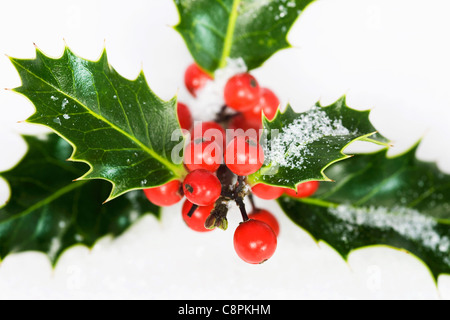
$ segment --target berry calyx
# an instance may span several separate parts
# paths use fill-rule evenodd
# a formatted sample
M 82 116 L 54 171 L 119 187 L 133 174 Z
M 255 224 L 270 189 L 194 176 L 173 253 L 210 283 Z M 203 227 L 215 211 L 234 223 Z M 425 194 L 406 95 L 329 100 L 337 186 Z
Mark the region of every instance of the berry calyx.
M 278 238 L 278 236 L 280 231 L 280 227 L 278 222 L 274 215 L 268 211 L 263 209 L 257 209 L 248 215 L 249 219 L 251 219 L 261 221 L 267 224 L 273 231 Z
M 259 143 L 253 138 L 245 136 L 236 136 L 227 146 L 224 153 L 225 163 L 232 172 L 239 176 L 247 176 L 259 170 L 262 166 L 264 162 L 264 155 L 263 150 Z
M 267 200 L 272 200 L 277 199 L 283 195 L 285 191 L 285 188 L 277 187 L 268 185 L 261 183 L 260 183 L 251 187 L 252 191 L 253 194 L 259 198 Z
M 229 79 L 225 87 L 224 92 L 224 97 L 226 105 L 235 110 L 242 112 L 248 110 L 258 104 L 260 97 L 260 87 L 257 81 L 254 77 L 247 73 L 246 73 L 236 75 Z
M 264 262 L 273 256 L 277 246 L 277 238 L 274 232 L 269 225 L 261 221 L 255 220 L 247 220 L 238 226 L 234 234 L 234 248 L 239 257 L 246 262 L 252 264 L 259 264 Z
M 197 96 L 197 92 L 205 86 L 208 81 L 212 80 L 212 77 L 200 68 L 197 64 L 193 63 L 186 70 L 184 79 L 187 90 L 195 97 Z
M 277 96 L 271 90 L 266 88 L 261 88 L 261 95 L 258 104 L 244 113 L 245 118 L 249 121 L 255 121 L 262 124 L 262 112 L 264 112 L 265 117 L 271 121 L 275 116 L 280 104 L 280 102 Z
M 317 190 L 319 187 L 320 183 L 317 181 L 309 181 L 299 184 L 297 187 L 297 192 L 291 189 L 285 189 L 285 194 L 295 198 L 303 198 L 312 196 Z
M 191 209 L 194 204 L 189 201 L 190 200 L 185 200 L 182 209 L 182 215 L 183 219 L 189 228 L 195 231 L 200 232 L 206 232 L 214 230 L 205 228 L 205 222 L 214 208 L 214 204 L 207 206 L 199 206 L 193 213 L 191 217 L 187 216 L 191 210 Z
M 165 207 L 171 206 L 179 202 L 183 197 L 181 190 L 181 181 L 175 180 L 161 186 L 147 189 L 143 190 L 145 194 L 149 201 L 158 206 Z
M 191 143 L 189 143 L 185 150 L 184 157 L 184 163 L 189 171 L 194 171 L 200 169 L 204 169 L 212 172 L 216 172 L 222 162 L 222 158 L 223 148 L 218 144 L 214 141 L 193 140 Z
M 181 128 L 185 130 L 189 130 L 192 128 L 193 122 L 192 116 L 188 106 L 178 101 L 177 106 L 177 112 L 178 118 L 180 125 Z
M 189 173 L 184 180 L 183 185 L 183 190 L 186 197 L 190 202 L 199 206 L 208 206 L 214 204 L 216 200 L 220 197 L 221 193 L 222 186 L 218 178 L 214 174 L 209 171 L 202 169 L 196 170 Z

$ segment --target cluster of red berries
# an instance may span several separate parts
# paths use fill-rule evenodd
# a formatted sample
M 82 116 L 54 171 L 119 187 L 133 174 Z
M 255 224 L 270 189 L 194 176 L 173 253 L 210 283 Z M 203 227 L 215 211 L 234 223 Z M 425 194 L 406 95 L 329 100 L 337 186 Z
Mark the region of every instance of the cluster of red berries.
M 248 188 L 246 177 L 258 171 L 264 163 L 264 153 L 258 139 L 242 133 L 250 129 L 260 130 L 262 126 L 262 113 L 270 120 L 275 116 L 279 107 L 279 100 L 271 90 L 260 87 L 256 79 L 248 73 L 242 73 L 234 76 L 228 80 L 224 90 L 225 106 L 216 121 L 204 122 L 194 125 L 189 108 L 184 104 L 178 103 L 178 116 L 181 128 L 190 132 L 191 139 L 184 151 L 184 164 L 188 172 L 183 181 L 172 181 L 162 186 L 144 190 L 147 197 L 152 203 L 161 206 L 171 206 L 186 197 L 182 210 L 183 219 L 190 228 L 199 232 L 210 231 L 217 227 L 225 230 L 228 225 L 226 218 L 230 200 L 237 203 L 244 221 L 236 228 L 234 236 L 234 247 L 239 257 L 249 263 L 256 264 L 264 262 L 272 256 L 276 250 L 279 227 L 278 221 L 269 211 L 255 208 L 252 193 L 260 198 L 269 200 L 276 199 L 285 194 L 294 197 L 308 197 L 318 189 L 318 181 L 312 181 L 298 185 L 297 191 L 259 183 Z M 212 78 L 194 63 L 185 72 L 185 86 L 194 97 Z M 253 209 L 248 216 L 243 199 L 249 195 Z M 242 129 L 239 134 L 230 137 L 225 128 L 233 130 Z M 224 115 L 227 108 L 234 110 L 232 117 Z

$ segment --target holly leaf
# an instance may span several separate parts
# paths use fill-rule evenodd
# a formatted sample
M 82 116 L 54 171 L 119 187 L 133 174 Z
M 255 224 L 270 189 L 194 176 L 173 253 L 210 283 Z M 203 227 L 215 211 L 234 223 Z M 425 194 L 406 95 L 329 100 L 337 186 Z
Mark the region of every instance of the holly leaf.
M 282 208 L 293 221 L 312 235 L 315 239 L 327 242 L 346 260 L 351 252 L 359 248 L 375 245 L 384 245 L 408 251 L 422 260 L 429 268 L 435 280 L 441 274 L 450 274 L 450 176 L 441 172 L 435 164 L 418 160 L 415 155 L 417 146 L 404 154 L 391 158 L 387 158 L 387 149 L 376 153 L 358 156 L 330 167 L 326 172 L 338 182 L 334 183 L 323 183 L 315 197 L 295 200 L 287 197 L 279 201 Z
M 272 121 L 263 118 L 264 133 L 261 139 L 261 143 L 264 149 L 265 163 L 259 171 L 249 177 L 251 183 L 264 183 L 270 185 L 295 189 L 297 185 L 303 182 L 312 180 L 321 181 L 331 181 L 324 173 L 324 170 L 336 162 L 349 158 L 343 151 L 350 143 L 357 141 L 364 141 L 387 146 L 389 141 L 378 133 L 369 120 L 370 111 L 359 111 L 349 108 L 346 104 L 345 96 L 331 105 L 323 108 L 319 103 L 307 112 L 296 113 L 289 105 L 284 113 L 278 112 Z
M 29 98 L 36 108 L 35 113 L 26 122 L 44 125 L 52 129 L 73 145 L 74 151 L 69 160 L 86 162 L 92 168 L 79 180 L 94 179 L 103 179 L 111 182 L 113 186 L 108 201 L 131 190 L 158 186 L 178 178 L 184 174 L 182 163 L 176 164 L 172 161 L 171 152 L 180 141 L 172 141 L 172 133 L 180 129 L 176 112 L 176 98 L 166 102 L 157 97 L 149 88 L 142 71 L 135 81 L 123 78 L 109 65 L 105 50 L 97 62 L 88 61 L 77 56 L 66 47 L 63 55 L 57 59 L 47 57 L 37 48 L 35 60 L 10 58 L 22 80 L 22 86 L 13 90 Z
M 120 235 L 134 222 L 146 213 L 150 213 L 159 218 L 160 209 L 149 202 L 141 191 L 133 191 L 112 202 L 102 205 L 102 200 L 110 191 L 112 185 L 102 180 L 72 182 L 73 179 L 86 170 L 86 164 L 64 161 L 71 153 L 72 149 L 70 145 L 55 134 L 46 136 L 43 140 L 32 136 L 23 136 L 28 146 L 28 152 L 17 166 L 1 175 L 9 184 L 11 191 L 11 197 L 7 204 L 0 209 L 0 259 L 11 253 L 33 250 L 46 253 L 54 265 L 65 249 L 80 243 L 91 248 L 99 238 L 109 234 L 116 236 Z
M 180 16 L 180 23 L 174 28 L 180 33 L 197 64 L 207 71 L 212 74 L 216 70 L 226 66 L 227 58 L 243 58 L 249 70 L 259 67 L 270 57 L 279 50 L 291 47 L 286 38 L 288 32 L 299 15 L 307 5 L 314 0 L 265 0 L 261 1 L 247 0 L 174 0 Z

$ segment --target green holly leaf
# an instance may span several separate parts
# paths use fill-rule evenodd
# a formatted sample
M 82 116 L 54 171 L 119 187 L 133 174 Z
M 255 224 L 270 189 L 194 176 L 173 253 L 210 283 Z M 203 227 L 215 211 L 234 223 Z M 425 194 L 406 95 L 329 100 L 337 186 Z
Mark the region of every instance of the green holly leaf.
M 326 174 L 335 179 L 337 183 L 323 183 L 314 197 L 296 200 L 286 197 L 279 201 L 284 211 L 294 222 L 307 231 L 317 240 L 323 240 L 335 248 L 340 255 L 346 259 L 352 250 L 373 245 L 383 245 L 406 250 L 418 257 L 427 265 L 435 279 L 441 274 L 450 274 L 450 175 L 443 174 L 434 163 L 423 162 L 416 159 L 416 147 L 404 154 L 393 158 L 387 158 L 387 149 L 376 153 L 358 156 L 330 167 Z
M 175 28 L 184 39 L 194 59 L 200 66 L 211 74 L 216 70 L 226 66 L 227 58 L 243 58 L 248 68 L 253 69 L 258 67 L 279 50 L 291 47 L 286 38 L 288 32 L 299 15 L 307 5 L 314 0 L 266 0 L 262 1 L 248 0 L 174 0 L 180 16 L 180 22 Z
M 185 173 L 181 163 L 175 164 L 171 159 L 171 151 L 180 141 L 172 141 L 172 133 L 180 129 L 176 112 L 176 98 L 167 102 L 160 99 L 150 90 L 142 72 L 134 81 L 123 78 L 109 65 L 105 50 L 97 63 L 82 59 L 66 48 L 61 58 L 55 59 L 46 56 L 37 49 L 36 59 L 28 60 L 10 58 L 22 78 L 22 86 L 13 90 L 26 96 L 36 106 L 36 113 L 29 118 L 28 122 L 48 126 L 74 146 L 74 152 L 69 159 L 87 163 L 91 168 L 81 179 L 103 179 L 111 182 L 113 186 L 108 201 L 131 190 L 158 186 L 180 177 Z
M 364 141 L 382 145 L 388 145 L 388 141 L 376 131 L 369 119 L 370 111 L 358 111 L 348 107 L 344 97 L 328 107 L 323 107 L 318 104 L 307 112 L 296 113 L 289 105 L 284 113 L 278 112 L 272 121 L 263 119 L 264 132 L 261 142 L 264 148 L 265 162 L 262 168 L 248 178 L 251 183 L 262 183 L 295 189 L 297 185 L 303 182 L 312 180 L 321 181 L 331 181 L 324 173 L 324 170 L 336 162 L 349 158 L 343 151 L 351 143 L 357 141 Z
M 152 214 L 159 218 L 160 209 L 149 202 L 142 191 L 133 191 L 120 198 L 106 204 L 102 205 L 102 200 L 110 191 L 112 185 L 102 180 L 72 182 L 72 180 L 87 169 L 85 164 L 65 161 L 72 151 L 71 146 L 57 135 L 51 134 L 42 140 L 32 136 L 23 136 L 29 148 L 27 154 L 15 168 L 0 174 L 8 183 L 11 190 L 11 197 L 7 204 L 0 209 L 0 259 L 11 253 L 33 250 L 46 253 L 54 265 L 64 250 L 76 244 L 81 244 L 92 247 L 99 238 L 109 234 L 117 236 L 124 232 L 131 224 L 146 213 Z

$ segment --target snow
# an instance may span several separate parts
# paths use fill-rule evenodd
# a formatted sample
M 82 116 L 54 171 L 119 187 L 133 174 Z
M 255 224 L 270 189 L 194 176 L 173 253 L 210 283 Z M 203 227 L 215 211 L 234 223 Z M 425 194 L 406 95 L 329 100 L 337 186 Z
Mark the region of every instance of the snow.
M 69 103 L 68 99 L 64 98 L 62 102 L 62 109 L 64 110 L 68 103 Z
M 276 134 L 275 130 L 271 130 L 271 138 L 267 145 L 264 146 L 264 151 L 266 158 L 266 163 L 271 163 L 283 167 L 287 167 L 292 169 L 296 168 L 301 169 L 308 156 L 313 155 L 309 147 L 310 144 L 326 136 L 347 136 L 356 132 L 350 132 L 342 123 L 341 119 L 330 119 L 324 111 L 319 107 L 315 106 L 309 111 L 302 114 L 289 125 Z
M 344 238 L 355 232 L 354 226 L 363 226 L 374 227 L 383 230 L 393 230 L 402 236 L 419 244 L 429 249 L 434 251 L 438 250 L 443 253 L 449 252 L 450 246 L 450 240 L 447 236 L 442 236 L 436 232 L 437 222 L 432 218 L 428 217 L 413 209 L 400 206 L 392 207 L 394 208 L 374 207 L 375 206 L 357 208 L 346 205 L 341 205 L 335 208 L 330 208 L 329 212 L 347 223 L 346 230 L 342 234 Z
M 53 122 L 58 124 L 61 125 L 61 121 L 59 117 L 55 117 L 57 118 L 53 119 Z

